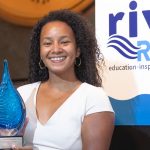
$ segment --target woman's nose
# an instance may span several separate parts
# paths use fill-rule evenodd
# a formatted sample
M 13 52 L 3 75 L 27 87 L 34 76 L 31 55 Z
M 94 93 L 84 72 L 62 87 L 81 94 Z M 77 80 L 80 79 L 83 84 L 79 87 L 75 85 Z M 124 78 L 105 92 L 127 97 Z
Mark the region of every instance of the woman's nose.
M 57 52 L 57 53 L 62 51 L 61 45 L 57 42 L 56 41 L 53 45 L 52 50 L 53 52 Z

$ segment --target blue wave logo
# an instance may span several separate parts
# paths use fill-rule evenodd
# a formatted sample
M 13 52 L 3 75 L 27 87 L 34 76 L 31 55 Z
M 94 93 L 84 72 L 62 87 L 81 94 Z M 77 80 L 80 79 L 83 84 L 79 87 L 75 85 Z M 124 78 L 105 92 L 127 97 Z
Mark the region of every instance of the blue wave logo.
M 114 109 L 116 118 L 115 123 L 117 125 L 150 125 L 150 94 L 144 94 L 137 96 L 131 99 L 125 100 L 118 100 L 111 97 L 109 97 L 113 108 Z
M 111 47 L 118 51 L 121 55 L 129 59 L 136 59 L 138 58 L 138 54 L 137 50 L 141 49 L 140 48 L 140 47 L 135 46 L 126 38 L 122 36 L 118 35 L 115 34 L 115 35 L 110 36 L 109 41 L 108 39 L 107 47 Z

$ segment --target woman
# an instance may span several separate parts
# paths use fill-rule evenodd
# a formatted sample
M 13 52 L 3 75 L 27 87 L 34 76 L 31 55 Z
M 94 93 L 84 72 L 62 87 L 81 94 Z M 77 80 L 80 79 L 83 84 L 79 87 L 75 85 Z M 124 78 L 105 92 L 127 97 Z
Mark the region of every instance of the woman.
M 108 150 L 109 148 L 114 126 L 114 114 L 108 98 L 102 88 L 102 80 L 98 72 L 97 66 L 100 70 L 102 69 L 103 59 L 95 38 L 94 33 L 85 19 L 79 15 L 68 10 L 58 10 L 50 13 L 39 21 L 35 27 L 34 26 L 31 42 L 30 64 L 29 71 L 30 69 L 29 76 L 30 83 L 19 88 L 18 89 L 26 104 L 27 112 L 27 117 L 29 120 L 24 133 L 24 143 L 25 147 L 19 149 L 57 150 Z

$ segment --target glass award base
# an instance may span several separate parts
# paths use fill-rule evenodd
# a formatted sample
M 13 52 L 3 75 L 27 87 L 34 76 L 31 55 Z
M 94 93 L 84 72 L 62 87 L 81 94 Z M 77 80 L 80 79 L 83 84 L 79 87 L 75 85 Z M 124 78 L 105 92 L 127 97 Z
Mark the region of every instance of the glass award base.
M 0 136 L 0 150 L 8 150 L 12 148 L 12 145 L 14 145 L 18 147 L 22 147 L 23 142 L 22 138 L 23 140 L 22 136 Z

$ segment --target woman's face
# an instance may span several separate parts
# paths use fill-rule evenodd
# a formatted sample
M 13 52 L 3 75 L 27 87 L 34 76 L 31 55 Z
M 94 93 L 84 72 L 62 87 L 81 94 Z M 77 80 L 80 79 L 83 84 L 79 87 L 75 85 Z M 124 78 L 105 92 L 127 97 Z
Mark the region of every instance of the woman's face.
M 54 22 L 50 22 L 43 26 L 40 37 L 40 55 L 45 65 L 48 69 L 50 73 L 58 74 L 62 74 L 67 72 L 67 74 L 70 73 L 74 73 L 74 66 L 76 57 L 78 57 L 80 53 L 78 48 L 77 47 L 75 39 L 75 36 L 70 26 L 69 27 L 66 23 L 59 21 L 52 21 Z

